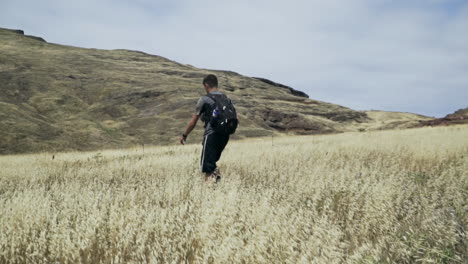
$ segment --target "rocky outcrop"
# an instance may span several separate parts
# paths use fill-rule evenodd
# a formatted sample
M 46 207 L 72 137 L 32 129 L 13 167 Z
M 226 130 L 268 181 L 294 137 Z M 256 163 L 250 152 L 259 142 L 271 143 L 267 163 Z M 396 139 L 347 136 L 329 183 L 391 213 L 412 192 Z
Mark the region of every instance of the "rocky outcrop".
M 35 36 L 27 35 L 25 35 L 23 30 L 11 29 L 3 29 L 17 34 L 29 38 L 43 42 L 46 42 L 43 38 Z
M 261 113 L 263 120 L 265 124 L 274 129 L 282 131 L 286 131 L 293 132 L 301 134 L 319 134 L 335 132 L 337 131 L 332 128 L 330 128 L 323 124 L 319 122 L 315 122 L 309 119 L 305 115 L 301 114 L 293 113 L 285 113 L 268 108 Z
M 283 88 L 289 90 L 290 93 L 296 96 L 308 98 L 310 97 L 305 93 L 301 91 L 296 90 L 288 86 L 278 83 L 272 81 L 264 78 L 254 77 L 256 79 L 273 86 L 276 87 Z
M 421 121 L 419 126 L 434 126 L 449 125 L 464 124 L 468 124 L 468 108 L 463 108 L 465 109 L 460 109 L 453 113 L 446 116 L 442 118 L 437 118 L 432 120 L 422 121 Z

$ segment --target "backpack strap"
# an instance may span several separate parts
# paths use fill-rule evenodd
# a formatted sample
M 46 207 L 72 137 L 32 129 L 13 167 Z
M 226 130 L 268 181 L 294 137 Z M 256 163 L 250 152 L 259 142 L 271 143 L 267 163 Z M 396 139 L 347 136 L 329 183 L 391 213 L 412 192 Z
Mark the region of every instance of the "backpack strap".
M 216 107 L 216 102 L 215 98 L 212 97 L 211 94 L 207 94 L 203 96 L 205 96 L 212 100 L 211 101 L 211 102 L 208 100 L 207 99 L 204 108 L 205 106 L 205 108 L 203 112 L 203 116 L 202 120 L 204 121 L 204 127 L 205 129 L 207 125 L 211 118 L 213 109 L 217 108 Z
M 211 108 L 211 110 L 214 110 L 216 107 L 217 106 L 217 102 L 216 97 L 211 94 L 209 94 L 205 95 L 210 99 L 212 100 L 212 103 L 208 102 L 208 103 Z M 211 113 L 210 114 L 211 116 Z
M 215 95 L 210 93 L 209 92 L 206 96 L 214 101 L 215 105 L 217 101 L 217 100 Z

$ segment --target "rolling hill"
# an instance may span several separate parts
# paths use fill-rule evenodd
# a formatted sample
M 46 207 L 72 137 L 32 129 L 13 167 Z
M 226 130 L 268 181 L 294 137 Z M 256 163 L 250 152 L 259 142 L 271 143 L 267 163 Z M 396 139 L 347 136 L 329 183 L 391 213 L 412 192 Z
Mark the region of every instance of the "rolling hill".
M 193 112 L 198 97 L 203 94 L 201 83 L 203 77 L 210 73 L 216 74 L 220 82 L 220 88 L 232 98 L 240 115 L 240 127 L 234 138 L 269 136 L 285 134 L 318 134 L 362 130 L 412 126 L 415 120 L 428 120 L 428 118 L 412 114 L 405 114 L 405 118 L 394 123 L 385 123 L 373 118 L 369 112 L 357 111 L 338 105 L 311 99 L 304 93 L 287 86 L 262 78 L 252 78 L 229 71 L 201 69 L 138 51 L 88 49 L 48 43 L 40 37 L 28 36 L 21 30 L 0 29 L 0 150 L 0 154 L 46 151 L 84 150 L 124 147 L 144 144 L 166 145 L 175 143 Z M 198 142 L 203 131 L 200 124 L 189 138 L 189 143 Z

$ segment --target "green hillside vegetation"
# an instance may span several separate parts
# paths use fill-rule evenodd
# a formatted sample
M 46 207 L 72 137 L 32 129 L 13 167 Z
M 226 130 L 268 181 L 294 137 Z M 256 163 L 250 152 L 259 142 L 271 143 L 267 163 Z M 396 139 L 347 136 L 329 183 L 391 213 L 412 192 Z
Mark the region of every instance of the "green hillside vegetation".
M 304 93 L 268 80 L 243 76 L 233 72 L 201 69 L 175 62 L 162 57 L 129 50 L 107 50 L 87 49 L 48 43 L 41 38 L 27 36 L 21 31 L 0 29 L 0 145 L 0 154 L 46 151 L 85 150 L 124 147 L 144 144 L 157 145 L 174 144 L 192 113 L 198 97 L 203 94 L 201 83 L 203 77 L 210 73 L 216 74 L 220 82 L 220 88 L 232 98 L 239 112 L 241 125 L 234 138 L 270 136 L 285 134 L 312 134 L 333 133 L 366 129 L 379 129 L 372 120 L 366 112 L 353 110 L 342 106 L 310 99 Z M 203 132 L 200 124 L 188 141 L 196 142 Z M 425 118 L 414 115 L 410 119 Z

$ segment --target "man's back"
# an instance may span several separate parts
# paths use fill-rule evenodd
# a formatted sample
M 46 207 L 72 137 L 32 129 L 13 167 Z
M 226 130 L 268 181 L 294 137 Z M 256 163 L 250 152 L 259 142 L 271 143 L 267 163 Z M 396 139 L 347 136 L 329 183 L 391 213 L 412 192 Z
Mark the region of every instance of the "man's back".
M 188 124 L 185 131 L 182 135 L 180 141 L 183 145 L 186 139 L 195 126 L 200 117 L 205 124 L 205 130 L 202 143 L 203 148 L 202 150 L 200 162 L 201 169 L 205 174 L 205 181 L 215 178 L 217 183 L 221 177 L 216 163 L 220 158 L 223 151 L 229 140 L 230 133 L 220 133 L 217 125 L 220 120 L 213 120 L 217 122 L 212 123 L 213 111 L 216 108 L 215 115 L 216 117 L 218 109 L 215 107 L 219 101 L 215 101 L 214 98 L 224 94 L 218 90 L 218 82 L 215 75 L 210 74 L 204 78 L 202 83 L 207 94 L 203 96 L 198 100 L 194 114 L 191 121 Z M 227 99 L 230 105 L 234 109 L 230 100 L 226 97 L 222 97 L 223 99 Z M 235 115 L 236 126 L 237 128 L 237 115 L 234 110 L 232 111 Z M 228 108 L 223 106 L 222 111 Z M 214 128 L 212 124 L 216 125 Z
M 202 95 L 199 99 L 196 106 L 196 113 L 201 119 L 204 123 L 204 126 L 205 130 L 204 135 L 213 134 L 214 130 L 209 122 L 212 114 L 212 107 L 215 103 L 213 99 L 206 95 Z M 210 94 L 217 94 L 222 95 L 223 93 L 217 90 L 215 91 L 210 92 Z

